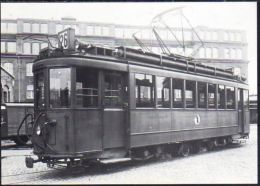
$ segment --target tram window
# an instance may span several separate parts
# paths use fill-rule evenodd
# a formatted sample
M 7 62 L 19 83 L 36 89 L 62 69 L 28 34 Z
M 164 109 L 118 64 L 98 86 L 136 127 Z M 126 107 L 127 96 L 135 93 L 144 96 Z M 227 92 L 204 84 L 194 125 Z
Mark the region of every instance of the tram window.
M 170 78 L 164 77 L 156 77 L 157 96 L 157 106 L 160 107 L 165 108 L 169 108 L 170 106 Z
M 50 81 L 49 79 L 50 85 L 50 108 L 67 108 L 70 106 L 71 82 L 71 72 L 70 68 L 58 68 L 56 69 L 50 69 Z
M 126 88 L 124 85 L 123 79 L 121 74 L 113 72 L 109 72 L 111 73 L 105 73 L 105 86 L 104 101 L 105 107 L 122 107 L 123 101 L 126 100 Z
M 186 83 L 185 97 L 186 101 L 186 108 L 195 108 L 195 99 L 196 89 L 196 85 L 195 81 L 191 81 L 187 80 Z
M 207 87 L 206 83 L 198 82 L 198 108 L 206 108 L 206 85 Z
M 218 85 L 218 108 L 221 109 L 225 109 L 225 86 L 223 85 Z
M 135 74 L 136 84 L 136 107 L 154 107 L 154 79 L 152 75 L 142 74 Z
M 216 85 L 214 84 L 208 84 L 208 108 L 216 108 Z
M 37 73 L 35 78 L 36 86 L 35 92 L 36 96 L 35 98 L 36 100 L 36 108 L 39 109 L 44 108 L 45 106 L 45 97 L 44 92 L 45 88 L 44 83 L 44 74 L 42 73 Z
M 183 108 L 183 90 L 184 80 L 180 79 L 173 79 L 172 84 L 173 104 L 173 108 Z
M 226 86 L 227 94 L 227 109 L 235 109 L 235 91 L 234 87 L 230 87 Z
M 76 107 L 85 107 L 83 108 L 90 107 L 97 107 L 98 105 L 98 71 L 94 69 L 86 68 L 76 68 Z
M 244 104 L 245 111 L 246 110 L 250 109 L 249 108 L 249 94 L 248 90 L 243 90 L 243 94 L 244 98 L 243 96 Z

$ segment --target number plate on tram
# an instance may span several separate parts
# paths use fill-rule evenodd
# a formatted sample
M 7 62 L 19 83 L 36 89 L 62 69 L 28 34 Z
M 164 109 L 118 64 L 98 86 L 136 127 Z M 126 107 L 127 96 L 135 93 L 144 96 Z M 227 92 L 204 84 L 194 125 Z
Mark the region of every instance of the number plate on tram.
M 67 28 L 69 29 L 66 29 L 58 33 L 58 45 L 60 49 L 61 47 L 66 50 L 69 49 L 70 49 L 74 50 L 75 48 L 74 42 L 75 40 L 75 30 L 71 28 Z

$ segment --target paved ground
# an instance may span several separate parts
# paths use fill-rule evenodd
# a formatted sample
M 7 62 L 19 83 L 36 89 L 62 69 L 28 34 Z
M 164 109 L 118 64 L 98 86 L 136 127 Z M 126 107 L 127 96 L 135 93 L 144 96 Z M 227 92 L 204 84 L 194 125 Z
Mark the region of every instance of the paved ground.
M 250 126 L 250 136 L 246 144 L 233 146 L 228 148 L 224 148 L 211 152 L 202 151 L 198 154 L 183 158 L 174 158 L 163 160 L 137 163 L 131 162 L 112 164 L 99 167 L 93 167 L 78 171 L 71 172 L 65 169 L 57 170 L 49 169 L 46 165 L 41 163 L 35 164 L 33 169 L 26 168 L 24 161 L 26 155 L 30 155 L 33 150 L 26 148 L 18 148 L 9 141 L 2 142 L 2 146 L 7 144 L 8 148 L 4 146 L 1 151 L 1 178 L 2 184 L 99 184 L 114 183 L 137 184 L 148 183 L 152 184 L 165 183 L 177 184 L 184 183 L 204 183 L 208 184 L 217 183 L 257 183 L 257 125 L 255 124 Z

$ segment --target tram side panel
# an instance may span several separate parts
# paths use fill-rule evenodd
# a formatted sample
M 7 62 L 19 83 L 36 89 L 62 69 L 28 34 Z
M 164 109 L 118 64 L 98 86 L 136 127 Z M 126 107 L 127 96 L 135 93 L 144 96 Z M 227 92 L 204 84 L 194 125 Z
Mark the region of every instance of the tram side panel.
M 70 109 L 65 109 L 67 110 L 60 109 L 62 110 L 55 110 L 47 111 L 47 115 L 49 120 L 53 120 L 56 124 L 49 130 L 47 130 L 51 132 L 48 135 L 47 142 L 50 146 L 58 152 L 63 153 L 72 153 L 74 152 L 74 148 L 73 131 L 73 120 L 72 113 Z
M 100 110 L 83 110 L 77 109 L 79 110 L 75 110 L 75 117 L 74 121 L 75 129 L 75 140 L 76 152 L 86 152 L 101 151 L 102 149 L 102 116 Z
M 238 133 L 237 111 L 208 111 L 186 110 L 157 110 L 153 109 L 149 110 L 141 110 L 137 109 L 131 111 L 131 122 L 130 145 L 132 147 L 136 147 L 150 145 L 161 144 L 169 142 L 187 141 L 192 140 L 222 136 L 232 135 Z
M 247 134 L 250 132 L 250 111 L 248 110 L 249 111 L 245 111 L 245 121 L 244 126 L 245 124 L 244 129 L 244 133 Z
M 8 135 L 9 137 L 13 137 L 17 136 L 17 130 L 21 122 L 25 116 L 25 115 L 29 113 L 33 113 L 33 106 L 24 106 L 18 105 L 20 106 L 12 105 L 7 105 L 6 108 L 7 108 L 8 116 Z M 27 125 L 23 125 L 23 126 L 20 131 L 20 135 L 24 135 L 26 134 L 26 130 L 25 126 Z

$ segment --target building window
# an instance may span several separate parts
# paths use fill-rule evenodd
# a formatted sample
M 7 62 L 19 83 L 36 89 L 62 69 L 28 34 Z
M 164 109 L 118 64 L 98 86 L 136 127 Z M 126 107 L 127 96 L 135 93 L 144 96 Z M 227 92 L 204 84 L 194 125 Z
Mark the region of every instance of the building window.
M 224 49 L 224 58 L 226 59 L 230 59 L 230 49 Z
M 230 40 L 233 41 L 235 40 L 234 36 L 235 34 L 234 33 L 230 33 Z
M 8 23 L 7 26 L 7 32 L 10 33 L 17 33 L 17 24 L 15 23 Z
M 206 37 L 205 36 L 206 40 L 211 40 L 212 36 L 211 38 L 211 32 L 207 31 L 205 31 Z
M 211 58 L 212 56 L 212 52 L 211 48 L 206 48 L 206 58 Z
M 120 28 L 116 28 L 115 31 L 115 36 L 121 38 L 125 37 L 124 36 L 124 30 Z
M 24 43 L 23 46 L 23 53 L 26 54 L 31 54 L 31 44 L 29 43 Z
M 47 48 L 48 47 L 48 43 L 41 43 L 41 49 Z
M 136 84 L 136 107 L 154 107 L 154 78 L 152 75 L 142 74 L 135 74 Z
M 79 107 L 97 107 L 98 105 L 98 71 L 94 69 L 86 68 L 76 68 L 76 106 Z
M 235 59 L 236 57 L 236 50 L 234 49 L 230 49 L 230 57 L 231 59 Z
M 68 25 L 64 25 L 64 29 L 70 28 L 72 26 L 70 25 L 66 24 Z
M 3 63 L 3 67 L 11 74 L 13 74 L 13 64 L 11 63 Z
M 49 78 L 50 86 L 50 108 L 68 108 L 70 105 L 71 85 L 71 72 L 70 68 L 58 68 L 56 69 L 50 69 L 50 80 Z
M 32 26 L 32 33 L 39 33 L 40 31 L 39 32 L 40 28 L 39 30 L 39 24 L 35 23 L 33 23 Z
M 173 108 L 181 108 L 185 107 L 183 105 L 183 92 L 184 84 L 184 80 L 180 79 L 173 79 L 172 84 L 172 92 L 173 98 L 172 100 L 173 104 Z
M 212 50 L 212 54 L 213 56 L 211 57 L 215 58 L 218 58 L 218 49 L 217 48 L 213 48 Z
M 223 85 L 218 85 L 218 108 L 221 109 L 225 109 L 225 86 Z
M 157 107 L 168 108 L 170 107 L 170 78 L 166 77 L 156 77 L 157 96 Z
M 150 30 L 146 29 L 143 29 L 142 32 L 142 38 L 145 39 L 150 39 Z
M 5 42 L 1 42 L 1 53 L 5 53 L 6 52 L 5 49 Z
M 208 108 L 216 108 L 216 85 L 214 84 L 208 84 Z
M 199 52 L 200 56 L 200 58 L 204 58 L 205 56 L 205 48 L 201 47 L 203 48 L 200 48 Z
M 189 31 L 185 31 L 184 34 L 184 40 L 186 41 L 190 41 L 191 39 L 191 32 Z
M 32 43 L 32 54 L 38 55 L 39 53 L 39 43 Z
M 27 63 L 26 66 L 26 76 L 33 76 L 32 68 L 33 64 L 34 63 Z
M 213 31 L 212 34 L 212 39 L 214 40 L 218 40 L 218 33 L 215 31 Z
M 7 42 L 7 52 L 10 53 L 16 53 L 16 42 Z
M 75 31 L 75 34 L 78 35 L 79 34 L 79 30 L 77 25 L 71 25 L 71 29 L 72 27 Z
M 41 33 L 48 33 L 48 25 L 46 24 L 41 24 Z
M 206 98 L 207 100 L 206 95 L 206 89 L 207 85 L 206 83 L 198 82 L 198 108 L 206 108 Z
M 33 86 L 34 85 L 27 85 L 26 96 L 27 99 L 33 99 L 34 98 L 34 94 L 32 93 L 34 93 L 33 89 L 34 91 Z
M 241 35 L 240 33 L 236 33 L 236 41 L 241 41 L 242 40 Z
M 99 26 L 95 26 L 95 35 L 101 36 L 99 35 L 101 35 L 101 27 Z
M 237 58 L 238 59 L 242 59 L 242 50 L 241 49 L 237 49 L 236 53 L 237 52 L 236 54 Z
M 29 23 L 24 23 L 23 26 L 23 32 L 28 33 L 32 32 L 31 31 L 31 24 Z
M 94 27 L 89 25 L 88 27 L 87 25 L 87 35 L 93 35 L 94 33 Z
M 196 83 L 195 81 L 191 81 L 187 80 L 186 83 L 185 95 L 186 103 L 186 108 L 195 108 L 195 101 L 196 87 Z
M 56 33 L 57 33 L 63 30 L 63 25 L 61 24 L 56 24 Z
M 232 87 L 226 86 L 227 96 L 227 109 L 235 109 L 235 91 L 234 87 Z
M 228 41 L 229 40 L 229 36 L 228 32 L 224 32 L 224 41 Z
M 103 33 L 104 36 L 109 36 L 110 35 L 109 31 L 109 27 L 103 27 L 103 31 L 102 29 Z
M 132 38 L 132 33 L 133 35 L 134 31 L 135 30 L 131 29 L 127 28 L 129 29 L 125 29 L 124 37 L 127 38 Z
M 1 33 L 6 33 L 7 31 L 7 23 L 5 23 L 1 22 Z
M 163 39 L 168 39 L 168 35 L 167 30 L 160 30 L 159 32 L 159 36 Z M 182 39 L 182 32 L 181 34 L 181 41 Z

